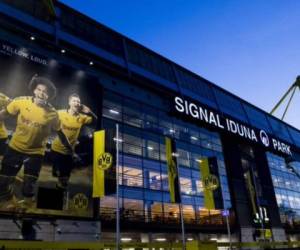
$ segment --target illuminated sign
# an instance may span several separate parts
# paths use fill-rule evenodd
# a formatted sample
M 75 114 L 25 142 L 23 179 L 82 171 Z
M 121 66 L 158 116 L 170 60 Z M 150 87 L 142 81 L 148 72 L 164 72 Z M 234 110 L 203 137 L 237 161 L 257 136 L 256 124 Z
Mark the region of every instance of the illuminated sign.
M 216 128 L 230 133 L 259 144 L 263 145 L 267 148 L 271 148 L 274 150 L 290 156 L 292 155 L 291 146 L 279 140 L 268 135 L 264 130 L 260 130 L 249 127 L 249 126 L 236 121 L 231 118 L 221 115 L 216 112 L 209 109 L 205 107 L 177 96 L 174 99 L 175 109 L 177 113 L 184 116 L 200 122 L 206 123 L 208 125 Z

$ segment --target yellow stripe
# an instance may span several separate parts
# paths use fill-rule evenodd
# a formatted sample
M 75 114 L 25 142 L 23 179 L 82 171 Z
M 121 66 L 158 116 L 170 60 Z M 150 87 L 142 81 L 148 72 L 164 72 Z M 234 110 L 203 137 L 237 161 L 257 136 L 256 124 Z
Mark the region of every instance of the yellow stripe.
M 209 163 L 208 158 L 202 158 L 200 162 L 200 169 L 202 182 L 204 189 L 203 188 L 204 198 L 204 204 L 205 208 L 210 209 L 215 209 L 215 204 L 214 200 L 213 191 L 208 189 L 204 187 L 205 179 L 209 177 L 210 173 L 209 167 Z
M 172 152 L 173 154 L 172 143 L 172 142 L 170 138 L 166 137 L 165 139 L 166 149 L 166 156 L 168 171 L 169 190 L 170 192 L 170 199 L 172 203 L 175 203 L 175 184 L 176 172 L 176 168 L 175 161 L 174 163 Z
M 98 160 L 101 155 L 105 152 L 105 130 L 100 130 L 102 131 L 98 131 L 94 132 L 94 136 L 93 155 L 93 198 L 102 197 L 105 195 L 105 171 L 98 167 Z

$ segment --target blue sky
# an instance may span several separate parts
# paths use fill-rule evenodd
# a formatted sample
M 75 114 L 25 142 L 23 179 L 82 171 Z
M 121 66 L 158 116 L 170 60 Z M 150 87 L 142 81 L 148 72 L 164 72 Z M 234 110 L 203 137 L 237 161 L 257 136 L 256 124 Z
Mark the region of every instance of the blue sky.
M 270 111 L 276 103 L 300 73 L 300 0 L 294 0 L 142 0 L 91 0 L 87 1 L 79 0 L 60 0 L 68 5 L 93 18 L 105 25 L 138 42 L 200 75 L 266 111 Z M 285 121 L 300 129 L 300 92 L 297 91 Z M 275 114 L 280 117 L 282 109 Z

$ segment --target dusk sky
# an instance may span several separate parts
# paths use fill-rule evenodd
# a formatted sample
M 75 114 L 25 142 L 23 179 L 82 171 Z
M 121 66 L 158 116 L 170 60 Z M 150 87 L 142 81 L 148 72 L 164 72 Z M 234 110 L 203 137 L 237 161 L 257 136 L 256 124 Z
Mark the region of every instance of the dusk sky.
M 244 99 L 268 112 L 295 80 L 296 76 L 300 74 L 300 0 L 294 0 L 142 0 L 91 0 L 87 1 L 79 0 L 63 0 L 61 1 L 105 25 L 155 51 Z M 300 129 L 300 92 L 297 91 L 285 121 Z M 275 114 L 280 117 L 282 111 Z

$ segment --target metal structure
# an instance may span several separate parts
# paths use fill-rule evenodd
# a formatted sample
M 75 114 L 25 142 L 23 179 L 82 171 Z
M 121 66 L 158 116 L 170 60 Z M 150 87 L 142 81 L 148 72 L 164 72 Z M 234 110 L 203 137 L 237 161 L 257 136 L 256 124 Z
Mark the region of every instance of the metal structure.
M 283 120 L 286 114 L 291 102 L 293 98 L 297 88 L 299 88 L 300 90 L 300 76 L 297 76 L 296 80 L 290 87 L 287 91 L 278 102 L 271 111 L 270 114 L 273 115 L 274 113 L 284 101 L 288 96 L 291 93 L 290 97 L 286 106 L 283 114 L 281 118 L 281 120 Z

